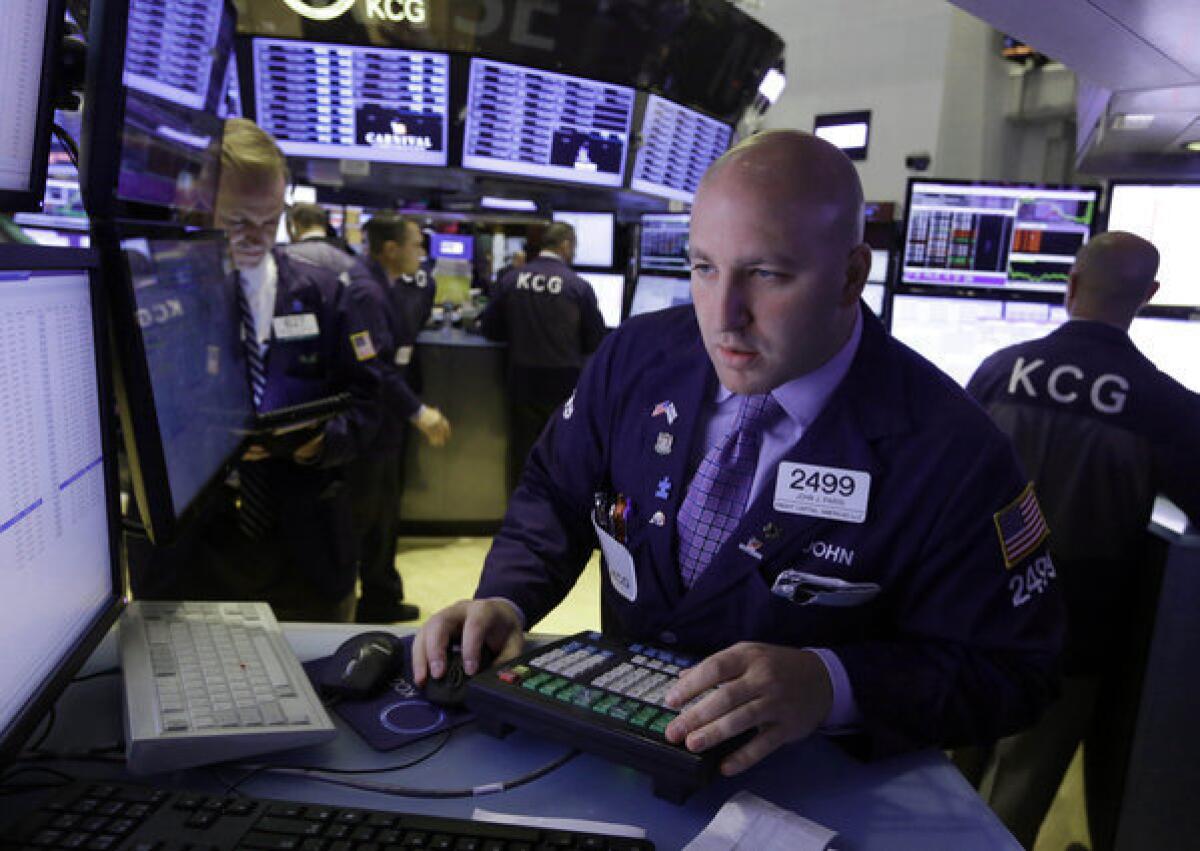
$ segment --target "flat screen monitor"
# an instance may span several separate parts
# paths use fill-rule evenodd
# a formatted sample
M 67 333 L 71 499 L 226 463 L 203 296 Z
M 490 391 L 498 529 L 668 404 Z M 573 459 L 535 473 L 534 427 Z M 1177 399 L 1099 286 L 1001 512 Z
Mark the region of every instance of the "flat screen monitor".
M 872 260 L 871 267 L 868 277 L 868 282 L 878 284 L 886 284 L 889 279 L 890 254 L 887 250 L 873 249 L 871 251 Z
M 120 610 L 115 458 L 109 439 L 106 332 L 100 321 L 103 311 L 91 253 L 8 245 L 0 247 L 0 426 L 0 599 L 4 599 L 4 615 L 0 620 L 0 768 L 6 767 L 77 669 L 106 632 Z
M 113 0 L 97 0 L 93 3 L 88 63 L 95 68 L 86 106 L 91 137 L 87 165 L 89 204 L 97 215 L 128 215 L 121 202 L 163 208 L 192 222 L 208 222 L 213 211 L 217 186 L 223 123 L 221 114 L 237 14 L 228 0 L 137 0 L 126 7 Z M 124 107 L 111 103 L 111 92 L 121 91 Z
M 255 38 L 252 43 L 254 93 L 253 114 L 257 123 L 274 136 L 285 154 L 298 157 L 350 159 L 418 166 L 446 166 L 451 68 L 447 54 L 394 48 Z
M 690 269 L 689 246 L 689 228 L 690 216 L 686 214 L 644 214 L 641 219 L 641 227 L 639 247 L 639 266 L 641 270 L 664 271 L 687 273 Z
M 574 228 L 576 235 L 576 244 L 574 264 L 579 266 L 609 268 L 613 266 L 614 246 L 615 216 L 609 212 L 577 212 L 557 211 L 552 214 L 553 221 L 569 223 Z
M 999 349 L 1047 335 L 1066 320 L 1065 310 L 1058 305 L 979 298 L 955 298 L 907 294 L 894 294 L 891 306 L 891 332 L 893 336 L 924 356 L 964 387 L 984 359 Z
M 642 274 L 636 281 L 629 315 L 632 316 L 664 309 L 678 305 L 691 303 L 690 278 L 685 278 L 649 275 Z
M 885 303 L 886 289 L 883 284 L 873 283 L 869 282 L 865 284 L 862 294 L 863 301 L 869 306 L 876 316 L 882 316 Z
M 635 95 L 633 88 L 481 58 L 471 58 L 462 165 L 470 169 L 615 188 L 623 184 Z
M 586 271 L 581 275 L 591 287 L 596 296 L 600 312 L 607 328 L 615 328 L 620 324 L 624 301 L 625 283 L 625 275 L 618 273 L 602 273 Z
M 474 254 L 474 237 L 457 234 L 447 234 L 435 233 L 431 235 L 430 248 L 430 254 L 434 259 L 459 260 L 472 261 Z
M 236 456 L 254 418 L 239 332 L 240 324 L 236 296 L 237 280 L 230 267 L 225 240 L 215 234 L 185 239 L 176 236 L 126 237 L 120 240 L 121 250 L 105 258 L 114 286 L 114 307 L 119 359 L 118 403 L 134 476 L 135 493 L 143 519 L 154 542 L 171 540 L 181 519 L 203 491 Z
M 1200 322 L 1183 319 L 1138 316 L 1132 324 L 1129 333 L 1133 342 L 1157 367 L 1193 392 L 1200 393 Z
M 1195 225 L 1200 218 L 1200 183 L 1149 184 L 1115 183 L 1111 188 L 1108 213 L 1108 230 L 1113 231 L 1128 231 L 1151 241 L 1160 252 L 1160 265 L 1157 277 L 1161 287 L 1149 304 L 1157 306 L 1200 307 L 1200 239 Z
M 0 113 L 0 211 L 36 210 L 42 198 L 49 149 L 53 111 L 52 97 L 63 17 L 64 0 L 22 0 L 4 5 L 4 24 L 0 31 L 0 77 L 4 90 L 4 106 Z
M 649 94 L 640 131 L 640 143 L 635 157 L 630 186 L 633 190 L 690 204 L 693 200 L 701 178 L 711 163 L 728 149 L 733 129 L 728 125 L 654 94 Z
M 1096 187 L 1067 187 L 910 179 L 908 187 L 907 219 L 901 282 L 967 288 L 980 287 L 1035 291 L 1063 291 L 1076 254 L 1092 234 L 1099 191 Z
M 814 134 L 841 149 L 850 159 L 858 161 L 866 160 L 869 145 L 871 114 L 869 110 L 817 115 L 814 121 Z

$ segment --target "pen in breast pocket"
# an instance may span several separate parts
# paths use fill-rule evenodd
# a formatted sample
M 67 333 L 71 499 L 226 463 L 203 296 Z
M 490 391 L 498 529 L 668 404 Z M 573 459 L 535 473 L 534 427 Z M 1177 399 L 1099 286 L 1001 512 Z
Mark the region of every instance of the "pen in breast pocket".
M 611 525 L 611 532 L 616 540 L 622 544 L 626 541 L 627 521 L 632 511 L 632 503 L 627 496 L 618 494 L 612 504 L 610 511 Z

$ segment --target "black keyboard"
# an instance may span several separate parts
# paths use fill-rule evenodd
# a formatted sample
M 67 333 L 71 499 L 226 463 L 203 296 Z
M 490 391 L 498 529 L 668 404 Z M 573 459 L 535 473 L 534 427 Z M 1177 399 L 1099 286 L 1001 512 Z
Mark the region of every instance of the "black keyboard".
M 699 754 L 667 741 L 664 730 L 678 713 L 666 707 L 665 694 L 681 673 L 699 660 L 668 650 L 638 643 L 620 643 L 595 632 L 582 632 L 535 649 L 505 664 L 470 679 L 465 703 L 475 712 L 481 729 L 502 736 L 514 727 L 549 737 L 643 771 L 653 778 L 655 795 L 678 804 L 717 774 L 720 759 L 749 738 L 747 733 Z
M 58 790 L 44 806 L 2 831 L 0 849 L 83 849 L 87 851 L 233 851 L 240 848 L 261 851 L 403 851 L 408 848 L 447 851 L 564 851 L 571 848 L 592 851 L 653 851 L 651 841 L 384 811 L 237 797 L 224 797 L 165 790 L 144 786 L 76 781 Z

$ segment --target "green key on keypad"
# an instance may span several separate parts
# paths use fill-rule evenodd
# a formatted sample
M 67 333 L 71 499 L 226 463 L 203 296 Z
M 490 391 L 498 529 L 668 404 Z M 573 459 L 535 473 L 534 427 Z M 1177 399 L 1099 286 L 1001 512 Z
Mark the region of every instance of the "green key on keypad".
M 624 700 L 619 704 L 610 709 L 609 716 L 615 719 L 624 721 L 629 719 L 642 705 L 638 702 L 633 700 Z
M 548 681 L 538 689 L 540 693 L 551 697 L 556 692 L 563 687 L 568 685 L 569 681 L 561 677 L 555 677 Z
M 663 711 L 649 726 L 649 730 L 656 733 L 664 734 L 667 727 L 674 718 L 677 717 L 677 713 Z
M 607 714 L 610 708 L 617 704 L 621 699 L 618 695 L 607 694 L 592 706 L 593 711 L 603 714 Z
M 575 705 L 584 708 L 588 708 L 605 694 L 602 690 L 584 687 L 576 694 L 573 701 Z
M 652 706 L 645 706 L 630 719 L 630 723 L 638 727 L 645 727 L 650 720 L 659 713 L 657 708 Z
M 551 678 L 550 674 L 544 672 L 540 672 L 522 682 L 522 687 L 531 690 L 539 688 L 544 683 Z
M 563 688 L 554 695 L 557 700 L 570 703 L 574 701 L 577 694 L 585 688 L 581 685 L 577 683 L 575 684 L 570 684 L 567 688 Z

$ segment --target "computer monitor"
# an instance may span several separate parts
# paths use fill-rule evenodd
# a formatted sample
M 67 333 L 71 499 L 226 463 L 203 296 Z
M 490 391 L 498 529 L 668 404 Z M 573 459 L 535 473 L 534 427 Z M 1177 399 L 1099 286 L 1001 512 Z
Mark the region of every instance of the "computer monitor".
M 615 328 L 620 324 L 624 301 L 625 285 L 625 278 L 623 274 L 617 273 L 604 273 L 585 271 L 581 275 L 591 287 L 596 296 L 600 312 L 607 328 Z
M 630 184 L 631 189 L 656 196 L 691 204 L 705 170 L 728 148 L 733 129 L 728 125 L 654 94 L 649 94 L 647 100 L 640 131 L 640 143 L 635 157 Z
M 187 511 L 237 456 L 254 417 L 239 331 L 241 324 L 236 298 L 236 285 L 223 236 L 209 232 L 186 237 L 171 233 L 135 235 L 103 233 L 105 272 L 112 283 L 118 366 L 117 399 L 134 481 L 134 491 L 144 524 L 154 543 L 171 541 Z
M 64 11 L 64 0 L 24 0 L 4 6 L 5 21 L 0 36 L 0 79 L 4 84 L 4 108 L 0 112 L 0 211 L 37 210 L 42 200 L 50 142 L 53 107 L 52 99 L 56 77 Z
M 1108 230 L 1113 231 L 1128 231 L 1151 241 L 1160 252 L 1160 265 L 1157 277 L 1161 287 L 1149 304 L 1156 306 L 1200 307 L 1200 245 L 1195 224 L 1200 214 L 1200 183 L 1173 183 L 1165 184 L 1116 182 L 1111 186 L 1108 207 Z
M 1129 331 L 1131 339 L 1141 352 L 1161 370 L 1195 393 L 1200 393 L 1200 322 L 1185 319 L 1138 316 L 1133 322 Z
M 867 279 L 869 283 L 880 284 L 886 284 L 889 279 L 890 254 L 887 250 L 877 249 L 871 249 L 872 262 L 871 268 Z
M 261 38 L 252 40 L 253 93 L 245 91 L 247 106 L 258 124 L 276 138 L 282 151 L 289 156 L 346 159 L 419 166 L 446 166 L 450 96 L 450 62 L 448 54 L 405 49 Z
M 471 59 L 462 166 L 470 169 L 614 188 L 622 187 L 635 97 L 633 88 L 477 57 Z
M 596 267 L 609 268 L 613 267 L 614 247 L 615 215 L 610 212 L 579 212 L 555 211 L 552 215 L 553 221 L 569 223 L 574 228 L 576 235 L 576 246 L 574 260 L 574 265 L 586 267 Z
M 1007 346 L 1044 336 L 1054 330 L 1067 319 L 1065 311 L 1060 305 L 984 298 L 956 298 L 909 294 L 894 294 L 891 306 L 891 334 L 926 358 L 964 387 L 984 359 L 996 351 Z
M 643 270 L 680 272 L 685 274 L 690 270 L 689 245 L 689 228 L 690 216 L 686 214 L 644 214 L 641 218 L 639 250 L 639 268 Z
M 691 303 L 690 279 L 686 278 L 648 275 L 643 274 L 638 277 L 634 289 L 629 316 L 633 316 L 664 309 L 678 305 Z
M 436 260 L 462 260 L 471 261 L 474 256 L 474 237 L 466 235 L 433 233 L 430 240 L 430 255 Z
M 900 282 L 906 284 L 926 284 L 957 288 L 985 287 L 1018 290 L 1063 292 L 1076 254 L 1092 234 L 1099 191 L 1096 187 L 1070 187 L 910 178 L 908 186 L 906 236 Z
M 885 285 L 869 282 L 864 285 L 862 296 L 863 301 L 869 306 L 876 316 L 883 317 L 886 296 L 886 290 Z
M 0 244 L 0 428 L 0 597 L 5 603 L 0 624 L 0 769 L 8 764 L 120 613 L 121 593 L 115 452 L 111 444 L 110 397 L 103 304 L 92 252 Z
M 210 222 L 217 189 L 223 123 L 221 114 L 237 16 L 230 0 L 189 0 L 183 7 L 160 0 L 140 0 L 134 4 L 117 0 L 92 0 L 85 130 L 89 138 L 85 174 L 90 209 L 97 216 L 143 216 L 149 207 L 192 222 Z

